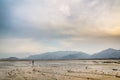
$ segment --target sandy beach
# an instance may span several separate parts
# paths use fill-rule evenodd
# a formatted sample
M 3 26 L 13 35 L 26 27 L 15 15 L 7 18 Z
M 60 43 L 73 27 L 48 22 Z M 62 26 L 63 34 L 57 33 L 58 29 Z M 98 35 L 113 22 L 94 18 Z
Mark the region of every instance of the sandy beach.
M 120 80 L 120 67 L 119 60 L 60 60 L 56 61 L 35 61 L 34 66 L 32 66 L 31 61 L 0 61 L 0 80 Z

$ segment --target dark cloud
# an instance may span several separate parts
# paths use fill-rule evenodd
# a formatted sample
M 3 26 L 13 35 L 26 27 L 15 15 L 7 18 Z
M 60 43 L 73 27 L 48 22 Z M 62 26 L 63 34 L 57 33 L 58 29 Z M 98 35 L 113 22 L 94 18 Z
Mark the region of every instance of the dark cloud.
M 2 0 L 0 2 L 0 32 L 4 30 L 6 27 L 5 23 L 6 25 L 6 19 L 7 21 L 6 16 L 7 18 L 6 13 L 6 6 L 4 5 L 4 1 Z

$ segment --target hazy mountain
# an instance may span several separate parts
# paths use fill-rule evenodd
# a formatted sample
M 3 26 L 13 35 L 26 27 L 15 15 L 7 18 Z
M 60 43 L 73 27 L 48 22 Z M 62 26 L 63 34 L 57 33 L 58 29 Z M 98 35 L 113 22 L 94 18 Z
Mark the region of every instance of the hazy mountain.
M 19 60 L 19 58 L 15 57 L 10 57 L 6 58 L 1 59 L 3 60 Z
M 71 59 L 69 58 L 75 59 L 73 58 L 77 59 L 75 58 L 80 58 L 80 56 L 84 58 L 85 57 L 85 59 L 88 55 L 86 53 L 74 51 L 58 51 L 56 52 L 49 52 L 41 54 L 36 55 L 32 55 L 27 58 L 30 59 Z M 79 56 L 78 57 L 78 55 L 79 55 Z M 86 55 L 87 56 L 85 56 L 85 55 Z
M 66 56 L 68 55 L 77 54 L 79 52 L 75 51 L 58 51 L 56 52 L 49 52 L 41 54 L 36 55 L 32 55 L 27 58 L 29 59 L 62 59 Z
M 71 54 L 63 57 L 62 59 L 86 59 L 90 58 L 90 55 L 87 54 L 82 52 L 79 52 L 75 54 Z
M 29 59 L 44 59 L 42 60 L 47 59 L 85 59 L 92 58 L 90 59 L 98 58 L 103 59 L 104 58 L 108 58 L 106 59 L 111 58 L 120 58 L 120 50 L 115 50 L 117 49 L 108 48 L 110 49 L 107 49 L 92 55 L 89 55 L 83 52 L 73 51 L 63 51 L 49 52 L 41 54 L 36 55 L 32 55 L 26 58 Z
M 109 49 L 104 50 L 95 54 L 90 57 L 92 58 L 120 58 L 120 50 L 116 50 L 116 49 L 109 48 Z

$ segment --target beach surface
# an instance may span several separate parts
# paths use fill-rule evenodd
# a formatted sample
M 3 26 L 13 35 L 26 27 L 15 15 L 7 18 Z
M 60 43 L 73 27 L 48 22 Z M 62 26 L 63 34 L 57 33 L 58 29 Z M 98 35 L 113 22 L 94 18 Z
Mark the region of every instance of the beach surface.
M 0 61 L 0 80 L 120 80 L 120 60 L 51 60 L 45 61 L 46 60 L 42 61 L 34 61 L 34 65 L 33 66 L 31 61 Z

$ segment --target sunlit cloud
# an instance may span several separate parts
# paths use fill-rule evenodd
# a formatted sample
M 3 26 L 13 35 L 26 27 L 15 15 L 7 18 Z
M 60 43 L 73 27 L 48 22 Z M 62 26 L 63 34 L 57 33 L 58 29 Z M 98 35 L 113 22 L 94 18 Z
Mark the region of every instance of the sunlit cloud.
M 0 23 L 0 30 L 1 46 L 0 52 L 8 52 L 12 53 L 12 52 L 16 53 L 19 52 L 40 53 L 49 51 L 66 50 L 82 50 L 90 53 L 95 52 L 98 50 L 100 50 L 111 47 L 119 49 L 120 48 L 119 44 L 120 36 L 120 0 L 22 0 L 18 1 L 10 0 L 1 0 L 0 3 L 0 7 L 2 13 L 0 13 L 2 16 L 0 20 L 3 23 Z M 11 44 L 15 44 L 11 46 L 10 47 Z M 104 42 L 104 46 L 102 45 Z

